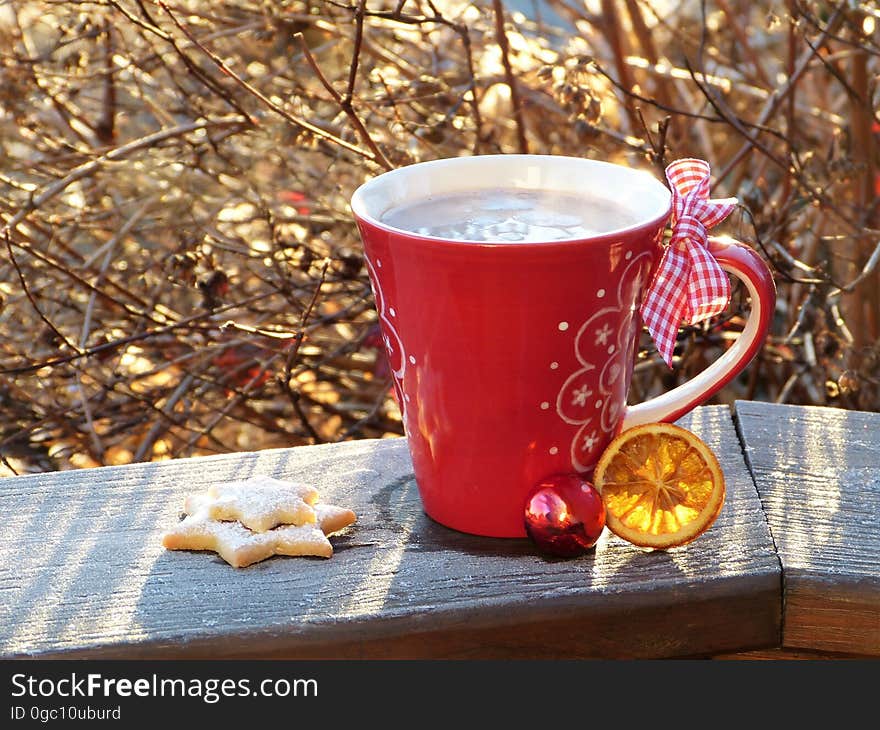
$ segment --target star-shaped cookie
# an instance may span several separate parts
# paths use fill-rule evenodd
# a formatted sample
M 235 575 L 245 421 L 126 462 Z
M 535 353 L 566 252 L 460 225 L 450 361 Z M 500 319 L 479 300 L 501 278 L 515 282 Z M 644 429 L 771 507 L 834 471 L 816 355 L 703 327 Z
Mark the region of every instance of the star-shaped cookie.
M 265 532 L 281 525 L 303 525 L 314 524 L 317 518 L 312 505 L 318 500 L 318 492 L 313 487 L 297 483 L 275 479 L 267 476 L 256 476 L 245 480 L 212 485 L 208 490 L 208 500 L 201 497 L 189 497 L 185 509 L 188 514 L 193 514 L 197 508 L 189 506 L 189 500 L 198 499 L 199 506 L 207 509 L 209 517 L 215 520 L 236 520 L 256 532 Z
M 212 502 L 210 497 L 200 495 L 187 498 L 187 511 L 191 513 L 163 536 L 163 547 L 173 550 L 211 550 L 216 552 L 233 567 L 244 567 L 275 555 L 332 557 L 333 548 L 326 536 L 351 524 L 356 520 L 353 511 L 331 505 L 319 504 L 313 508 L 318 522 L 305 525 L 285 525 L 263 532 L 255 532 L 236 521 L 217 521 L 210 516 Z

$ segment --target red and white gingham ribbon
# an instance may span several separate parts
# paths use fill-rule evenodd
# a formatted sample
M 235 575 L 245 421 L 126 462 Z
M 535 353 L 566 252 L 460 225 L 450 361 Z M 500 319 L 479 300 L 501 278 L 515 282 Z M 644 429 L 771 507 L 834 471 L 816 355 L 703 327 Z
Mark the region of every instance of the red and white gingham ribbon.
M 730 296 L 730 286 L 728 278 L 714 257 L 707 249 L 707 231 L 719 223 L 736 208 L 737 198 L 709 200 L 710 168 L 706 161 L 695 159 L 681 159 L 667 166 L 666 173 L 672 192 L 672 237 L 640 308 L 643 321 L 654 340 L 663 360 L 671 366 L 678 327 L 682 323 L 695 324 L 724 311 Z

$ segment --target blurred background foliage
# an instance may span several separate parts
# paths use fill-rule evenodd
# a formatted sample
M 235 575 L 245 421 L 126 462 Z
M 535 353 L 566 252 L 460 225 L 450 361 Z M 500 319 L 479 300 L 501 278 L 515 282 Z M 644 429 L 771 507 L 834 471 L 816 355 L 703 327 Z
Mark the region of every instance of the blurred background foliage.
M 0 0 L 0 452 L 4 474 L 401 434 L 359 242 L 347 204 L 352 190 L 382 169 L 440 157 L 520 151 L 593 157 L 661 171 L 667 161 L 693 155 L 713 162 L 713 197 L 736 195 L 744 205 L 723 227 L 759 250 L 774 270 L 779 296 L 772 336 L 753 365 L 714 400 L 743 398 L 880 410 L 880 125 L 877 118 L 880 14 L 875 3 L 723 0 L 479 0 L 317 0 L 200 2 Z M 718 357 L 741 329 L 747 304 L 737 290 L 728 313 L 707 324 L 681 331 L 675 370 L 666 369 L 644 334 L 631 397 L 636 401 L 671 388 Z

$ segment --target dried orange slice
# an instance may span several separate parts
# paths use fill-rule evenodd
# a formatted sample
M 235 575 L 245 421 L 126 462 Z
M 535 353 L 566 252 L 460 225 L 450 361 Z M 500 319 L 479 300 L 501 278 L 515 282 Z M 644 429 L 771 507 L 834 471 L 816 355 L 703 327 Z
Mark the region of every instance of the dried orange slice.
M 595 470 L 594 482 L 605 503 L 607 527 L 616 535 L 638 546 L 665 549 L 685 544 L 697 538 L 711 526 L 723 506 L 725 494 L 724 476 L 715 456 L 706 444 L 690 431 L 672 424 L 650 423 L 626 430 L 614 439 L 604 452 Z

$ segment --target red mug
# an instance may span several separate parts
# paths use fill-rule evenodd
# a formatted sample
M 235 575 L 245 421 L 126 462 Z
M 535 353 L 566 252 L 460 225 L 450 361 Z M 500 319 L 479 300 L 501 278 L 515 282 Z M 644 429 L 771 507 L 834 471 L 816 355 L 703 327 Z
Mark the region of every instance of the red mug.
M 729 239 L 710 238 L 710 248 L 723 268 L 744 282 L 751 297 L 751 311 L 744 331 L 722 357 L 690 381 L 658 397 L 636 405 L 626 404 L 641 323 L 638 312 L 642 296 L 662 253 L 662 235 L 670 214 L 671 197 L 667 187 L 647 172 L 589 159 L 535 155 L 493 155 L 436 160 L 397 169 L 368 181 L 354 193 L 351 204 L 363 241 L 371 283 L 422 503 L 427 514 L 440 523 L 463 532 L 496 537 L 523 537 L 525 498 L 536 483 L 553 473 L 576 472 L 589 477 L 604 448 L 620 430 L 642 423 L 675 420 L 714 394 L 750 363 L 767 333 L 775 301 L 774 282 L 765 264 L 750 248 Z M 391 227 L 380 219 L 392 207 L 446 193 L 502 187 L 579 193 L 612 200 L 632 211 L 639 222 L 626 228 L 583 239 L 531 243 L 469 242 L 429 237 Z

